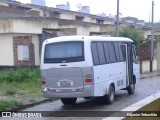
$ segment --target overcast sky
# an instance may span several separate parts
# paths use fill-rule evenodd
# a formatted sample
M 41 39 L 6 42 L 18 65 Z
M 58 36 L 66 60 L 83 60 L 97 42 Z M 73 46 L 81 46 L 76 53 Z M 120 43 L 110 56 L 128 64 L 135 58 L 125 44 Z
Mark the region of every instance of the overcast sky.
M 46 0 L 46 5 L 50 7 L 56 7 L 57 4 L 67 4 L 67 1 L 69 2 L 71 9 L 71 10 L 76 11 L 77 9 L 76 5 L 80 3 L 82 4 L 80 5 L 85 5 L 90 6 L 91 15 L 92 14 L 98 14 L 103 12 L 107 14 L 107 15 L 112 14 L 112 15 L 116 15 L 117 1 L 117 0 Z M 152 0 L 119 0 L 120 4 L 120 14 L 121 12 L 123 16 L 129 16 L 136 17 L 141 20 L 145 20 L 147 23 L 149 20 L 151 21 Z M 154 0 L 155 3 L 154 8 L 154 21 L 156 22 L 160 22 L 160 0 Z M 30 0 L 16 0 L 24 3 L 29 3 L 32 1 Z

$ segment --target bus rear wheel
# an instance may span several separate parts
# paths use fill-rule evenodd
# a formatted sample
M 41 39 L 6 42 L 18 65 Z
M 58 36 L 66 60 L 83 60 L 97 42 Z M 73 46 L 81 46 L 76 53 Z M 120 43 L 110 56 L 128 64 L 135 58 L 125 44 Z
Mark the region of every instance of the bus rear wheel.
M 135 90 L 135 83 L 134 83 L 130 85 L 127 89 L 128 94 L 130 95 L 134 94 Z
M 87 100 L 93 98 L 91 97 L 85 97 L 83 98 Z
M 77 100 L 77 98 L 61 98 L 61 101 L 64 105 L 68 105 L 75 104 Z
M 106 103 L 111 104 L 114 102 L 115 95 L 115 91 L 113 86 L 112 84 L 109 88 L 109 90 L 108 95 L 106 95 L 104 96 L 105 100 Z

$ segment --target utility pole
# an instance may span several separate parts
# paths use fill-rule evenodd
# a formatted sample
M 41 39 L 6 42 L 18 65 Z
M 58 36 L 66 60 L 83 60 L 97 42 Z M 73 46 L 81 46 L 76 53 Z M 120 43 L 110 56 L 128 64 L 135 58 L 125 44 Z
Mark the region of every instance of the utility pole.
M 153 32 L 154 34 L 154 27 L 153 29 L 154 24 L 153 26 L 154 22 L 154 0 L 152 2 L 152 22 L 151 35 L 151 54 L 150 65 L 150 69 L 151 73 L 153 70 L 153 66 L 154 52 L 154 44 L 153 46 L 154 37 Z
M 119 0 L 117 0 L 117 10 L 116 23 L 116 35 L 118 38 L 119 34 Z

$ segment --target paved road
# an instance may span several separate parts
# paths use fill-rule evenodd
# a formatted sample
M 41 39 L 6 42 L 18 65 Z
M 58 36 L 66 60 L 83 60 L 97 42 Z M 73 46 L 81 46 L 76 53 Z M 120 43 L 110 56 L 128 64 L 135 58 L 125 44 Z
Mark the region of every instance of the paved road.
M 102 104 L 100 100 L 98 99 L 85 100 L 83 99 L 78 99 L 77 104 L 69 106 L 64 106 L 61 102 L 60 100 L 53 102 L 43 104 L 35 106 L 31 108 L 26 109 L 23 111 L 71 111 L 69 110 L 76 111 L 85 111 L 83 110 L 92 111 L 118 111 L 123 109 L 153 94 L 159 91 L 160 91 L 160 76 L 156 76 L 154 77 L 142 79 L 140 81 L 136 86 L 136 92 L 132 95 L 128 95 L 126 91 L 120 91 L 116 92 L 116 96 L 115 101 L 112 105 L 108 105 Z M 50 118 L 37 118 L 40 120 L 53 120 L 51 119 L 60 120 L 74 120 L 75 118 L 70 117 L 65 117 L 67 118 L 61 117 L 57 117 L 59 118 L 53 117 L 55 118 L 48 117 Z M 77 119 L 81 120 L 82 119 L 92 119 L 94 120 L 101 119 L 103 118 L 98 118 L 92 117 L 94 118 L 89 117 L 91 118 L 76 118 Z M 62 116 L 64 115 L 62 114 L 61 114 Z M 15 118 L 13 119 L 15 120 Z M 83 117 L 83 114 L 82 115 Z

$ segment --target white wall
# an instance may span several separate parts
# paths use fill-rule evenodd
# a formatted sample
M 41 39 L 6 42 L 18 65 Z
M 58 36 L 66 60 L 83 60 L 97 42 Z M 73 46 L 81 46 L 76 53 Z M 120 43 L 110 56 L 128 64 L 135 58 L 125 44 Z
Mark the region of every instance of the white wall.
M 91 17 L 85 16 L 84 18 L 84 22 L 91 22 Z
M 6 2 L 0 1 L 0 5 L 5 6 L 9 6 Z
M 141 66 L 142 74 L 145 73 L 150 72 L 150 60 L 146 60 L 141 62 L 143 64 Z M 152 69 L 153 71 L 157 71 L 157 59 L 154 59 L 152 63 Z
M 77 28 L 77 35 L 89 35 L 90 34 L 90 30 L 89 27 L 80 26 L 78 27 Z
M 34 51 L 35 53 L 34 52 L 35 56 L 35 65 L 40 65 L 40 61 L 39 48 L 39 39 L 37 34 L 13 34 L 13 36 L 32 36 L 32 42 L 34 45 Z M 13 38 L 12 37 L 12 39 L 13 39 Z
M 147 39 L 147 36 L 150 35 L 151 35 L 151 30 L 148 30 L 144 31 L 144 38 Z
M 0 34 L 0 65 L 4 65 L 5 67 L 5 65 L 9 66 L 13 66 L 14 65 L 13 50 L 13 39 L 11 34 Z
M 152 69 L 153 71 L 157 71 L 157 60 L 155 58 L 153 61 L 153 65 Z
M 150 72 L 150 61 L 148 60 L 144 61 L 142 61 L 142 66 L 141 64 L 142 68 L 140 69 L 142 69 L 142 73 L 145 73 Z
M 35 58 L 35 65 L 40 65 L 40 61 L 39 50 L 39 40 L 38 35 L 32 35 L 32 43 L 34 44 Z
M 22 33 L 37 34 L 41 34 L 42 32 L 42 28 L 47 28 L 49 29 L 58 28 L 58 22 L 53 20 L 52 21 L 50 20 L 32 20 L 16 19 L 11 19 L 9 20 L 0 20 L 0 33 Z
M 1 50 L 0 55 L 0 65 L 5 66 L 12 66 L 14 65 L 13 44 L 13 36 L 32 36 L 32 43 L 34 44 L 35 58 L 35 65 L 39 65 L 40 63 L 39 48 L 39 40 L 38 35 L 34 34 L 35 35 L 31 34 L 0 34 L 0 52 Z
M 90 21 L 92 23 L 96 23 L 96 18 L 91 18 Z
M 160 43 L 158 41 L 157 46 L 157 70 L 160 71 Z
M 108 24 L 113 25 L 115 24 L 114 21 L 105 20 L 104 23 L 104 24 Z
M 60 14 L 60 18 L 63 19 L 74 20 L 75 18 L 74 14 L 70 14 L 62 13 L 64 14 Z
M 40 21 L 39 23 L 36 21 L 22 20 L 14 20 L 13 23 L 13 31 L 11 32 L 18 33 L 31 33 L 38 34 L 42 33 L 42 28 L 41 30 L 42 26 L 42 24 Z
M 10 19 L 6 20 L 0 20 L 0 33 L 11 33 L 13 30 L 13 25 L 12 27 L 13 23 L 12 20 L 8 20 Z

